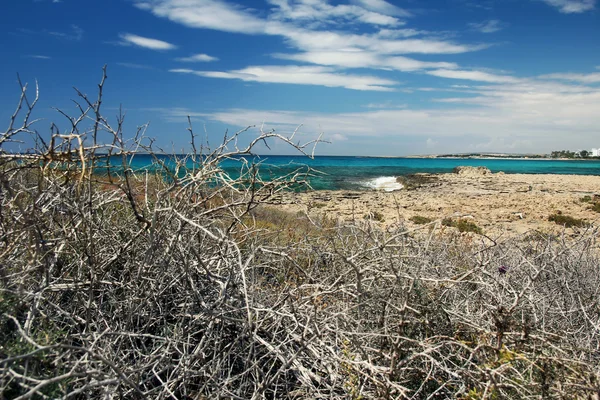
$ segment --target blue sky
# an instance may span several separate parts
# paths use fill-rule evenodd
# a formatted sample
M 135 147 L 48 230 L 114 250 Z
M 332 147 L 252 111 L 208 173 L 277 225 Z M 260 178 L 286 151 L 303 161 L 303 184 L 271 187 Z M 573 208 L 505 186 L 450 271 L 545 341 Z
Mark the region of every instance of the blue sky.
M 65 131 L 70 123 L 51 107 L 75 114 L 73 86 L 93 96 L 104 64 L 109 65 L 103 109 L 108 117 L 116 114 L 120 104 L 127 113 L 126 134 L 133 135 L 136 126 L 150 122 L 148 133 L 164 149 L 179 151 L 190 149 L 186 115 L 192 117 L 196 132 L 206 132 L 210 144 L 216 144 L 227 128 L 232 132 L 253 124 L 287 134 L 301 124 L 300 139 L 312 139 L 322 132 L 331 143 L 318 146 L 316 154 L 393 156 L 455 152 L 548 152 L 552 150 L 600 147 L 600 7 L 595 0 L 434 0 L 426 1 L 342 0 L 338 1 L 294 0 L 12 0 L 0 5 L 3 17 L 0 74 L 0 118 L 7 123 L 19 95 L 16 74 L 31 85 L 39 81 L 41 99 L 35 116 L 42 118 L 36 125 L 39 132 L 48 132 L 52 120 Z M 276 144 L 271 151 L 290 155 L 290 149 Z M 244 133 L 246 141 L 257 135 L 257 128 Z M 32 145 L 26 141 L 17 148 L 25 150 Z

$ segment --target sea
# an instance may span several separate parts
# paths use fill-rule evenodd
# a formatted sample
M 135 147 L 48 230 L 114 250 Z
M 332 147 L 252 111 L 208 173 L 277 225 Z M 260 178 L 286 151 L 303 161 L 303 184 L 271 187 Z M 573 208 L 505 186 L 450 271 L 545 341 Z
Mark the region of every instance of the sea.
M 221 163 L 221 169 L 232 178 L 239 176 L 242 165 L 255 165 L 263 180 L 275 179 L 298 171 L 305 176 L 312 189 L 317 190 L 379 190 L 390 191 L 402 189 L 401 185 L 396 181 L 396 177 L 418 173 L 448 173 L 458 166 L 483 166 L 495 173 L 501 171 L 507 174 L 553 174 L 600 175 L 600 160 L 577 160 L 482 158 L 419 158 L 415 157 L 405 158 L 344 156 L 317 156 L 311 158 L 303 156 L 267 155 L 255 155 L 227 159 Z M 139 154 L 130 160 L 130 166 L 133 170 L 156 169 L 153 156 L 143 154 Z M 170 156 L 162 156 L 158 158 L 168 166 L 174 165 Z

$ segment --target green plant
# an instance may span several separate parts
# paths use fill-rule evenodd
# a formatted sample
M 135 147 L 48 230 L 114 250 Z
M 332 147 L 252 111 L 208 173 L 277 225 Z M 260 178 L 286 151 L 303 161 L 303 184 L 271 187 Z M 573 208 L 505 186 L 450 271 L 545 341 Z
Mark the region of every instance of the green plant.
M 595 212 L 600 213 L 600 202 L 594 202 L 590 208 L 591 210 Z
M 364 218 L 367 219 L 371 219 L 380 222 L 384 222 L 385 218 L 383 214 L 381 212 L 377 211 L 373 211 L 366 214 L 365 214 Z
M 589 225 L 586 221 L 559 213 L 552 214 L 548 218 L 548 220 L 557 224 L 557 225 L 561 225 L 568 228 L 577 227 L 585 227 Z
M 579 199 L 580 202 L 585 203 L 590 203 L 592 200 L 591 196 L 587 195 L 584 196 Z
M 481 228 L 473 222 L 468 220 L 460 219 L 456 224 L 457 229 L 458 228 L 459 232 L 472 232 L 478 234 L 482 234 L 483 232 Z
M 427 224 L 431 222 L 432 220 L 432 219 L 418 215 L 414 215 L 416 216 L 412 216 L 409 220 L 414 223 L 419 225 L 423 224 Z
M 445 218 L 441 220 L 443 221 L 441 222 L 443 226 L 454 227 L 455 227 L 455 222 L 452 218 L 448 217 Z
M 449 217 L 447 217 L 442 220 L 442 226 L 455 227 L 461 232 L 472 232 L 478 234 L 482 234 L 483 232 L 481 228 L 473 222 L 465 219 L 454 220 Z

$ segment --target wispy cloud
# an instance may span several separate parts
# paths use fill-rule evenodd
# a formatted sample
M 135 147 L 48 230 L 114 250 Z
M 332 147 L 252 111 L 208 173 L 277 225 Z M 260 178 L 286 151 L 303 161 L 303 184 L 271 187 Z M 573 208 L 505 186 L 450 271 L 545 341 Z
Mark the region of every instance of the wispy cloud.
M 595 8 L 596 0 L 541 0 L 546 3 L 559 9 L 560 12 L 565 13 L 580 13 L 592 10 Z
M 483 33 L 495 33 L 505 28 L 505 24 L 498 20 L 494 19 L 478 23 L 471 23 L 467 25 L 474 30 Z
M 363 106 L 364 108 L 375 109 L 403 109 L 408 107 L 408 105 L 406 104 L 397 104 L 391 101 L 386 101 L 388 102 L 378 103 L 369 103 Z
M 471 45 L 454 43 L 450 41 L 431 38 L 409 39 L 399 39 L 390 35 L 382 36 L 378 34 L 358 34 L 342 31 L 340 25 L 337 30 L 319 30 L 318 26 L 306 27 L 306 24 L 297 24 L 290 18 L 282 18 L 302 11 L 293 5 L 299 4 L 309 7 L 303 10 L 307 17 L 326 19 L 328 15 L 314 12 L 316 5 L 328 3 L 303 0 L 292 3 L 288 0 L 270 0 L 274 6 L 268 18 L 262 18 L 250 10 L 218 0 L 134 0 L 137 7 L 151 12 L 155 15 L 189 27 L 250 34 L 263 34 L 283 37 L 289 44 L 298 49 L 306 51 L 319 50 L 331 50 L 336 51 L 341 49 L 356 48 L 388 54 L 456 54 L 480 50 L 489 46 L 482 44 Z M 386 9 L 385 5 L 392 6 L 383 0 L 360 0 L 359 4 L 367 4 L 372 7 Z M 413 35 L 425 33 L 412 30 Z M 391 33 L 390 29 L 384 32 Z
M 392 15 L 402 17 L 410 17 L 411 13 L 408 11 L 397 6 L 393 5 L 386 1 L 382 0 L 353 0 L 352 2 L 361 6 L 369 10 L 388 15 Z
M 174 60 L 181 62 L 211 62 L 220 60 L 216 57 L 215 57 L 205 54 L 199 53 L 201 54 L 190 55 L 192 56 L 186 57 L 177 58 Z
M 83 39 L 84 31 L 82 28 L 77 25 L 73 24 L 69 27 L 72 29 L 68 32 L 54 31 L 43 31 L 46 33 L 53 36 L 63 39 L 67 40 L 80 41 Z
M 428 71 L 427 74 L 439 77 L 453 79 L 467 80 L 492 83 L 514 83 L 519 82 L 519 79 L 511 76 L 494 74 L 482 71 L 472 70 L 447 70 L 441 69 L 439 70 Z
M 394 81 L 373 76 L 337 73 L 333 68 L 313 66 L 299 66 L 289 65 L 287 66 L 251 66 L 240 70 L 224 71 L 199 71 L 187 69 L 173 69 L 169 72 L 189 74 L 211 78 L 234 79 L 250 82 L 277 83 L 308 85 L 319 85 L 329 87 L 343 87 L 349 89 L 367 91 L 393 91 L 392 86 L 398 83 Z
M 357 5 L 342 4 L 332 5 L 325 1 L 303 0 L 268 0 L 270 4 L 276 6 L 272 11 L 270 19 L 280 21 L 290 21 L 296 23 L 309 24 L 313 24 L 313 27 L 329 25 L 338 25 L 342 22 L 349 23 L 359 23 L 377 25 L 386 25 L 390 26 L 403 25 L 404 23 L 394 16 L 384 13 L 376 12 Z
M 161 40 L 139 36 L 134 34 L 126 33 L 118 35 L 121 39 L 120 44 L 125 45 L 133 45 L 153 50 L 171 50 L 177 48 L 177 46 L 167 42 Z
M 116 65 L 121 66 L 126 68 L 135 69 L 151 70 L 155 70 L 156 68 L 152 66 L 143 64 L 132 63 L 126 62 L 117 62 Z
M 264 33 L 265 29 L 265 21 L 254 15 L 252 11 L 243 7 L 230 4 L 217 0 L 188 0 L 184 1 L 176 0 L 134 0 L 137 7 L 141 9 L 150 11 L 156 16 L 169 19 L 173 21 L 190 27 L 199 28 L 205 28 L 228 32 L 234 32 L 252 34 Z
M 428 38 L 410 39 L 393 39 L 383 38 L 376 34 L 357 34 L 335 31 L 320 31 L 289 27 L 275 26 L 269 30 L 273 33 L 278 33 L 285 37 L 288 43 L 301 50 L 310 51 L 332 51 L 362 49 L 383 54 L 457 54 L 480 50 L 489 46 L 485 45 L 470 45 L 455 43 L 451 41 Z
M 355 0 L 345 4 L 311 0 L 267 0 L 273 6 L 264 14 L 259 14 L 254 10 L 220 0 L 134 0 L 135 5 L 156 15 L 188 27 L 209 29 L 253 35 L 281 36 L 291 52 L 272 54 L 276 58 L 316 65 L 320 67 L 302 67 L 291 65 L 284 67 L 250 67 L 232 71 L 193 71 L 189 72 L 206 77 L 239 79 L 248 81 L 317 84 L 363 90 L 390 90 L 396 82 L 373 76 L 356 75 L 343 73 L 344 69 L 367 68 L 375 70 L 394 70 L 407 72 L 460 69 L 457 64 L 440 60 L 422 61 L 405 56 L 410 54 L 429 55 L 449 55 L 476 51 L 489 47 L 486 43 L 473 44 L 458 43 L 434 32 L 398 27 L 405 23 L 398 18 L 409 17 L 410 13 L 383 0 Z M 358 23 L 371 24 L 375 31 L 358 33 L 351 25 Z M 210 61 L 203 55 L 179 58 L 178 61 Z M 355 85 L 348 82 L 348 77 L 356 76 L 368 78 Z M 293 79 L 287 72 L 299 72 L 303 78 Z M 264 72 L 275 73 L 274 77 L 265 76 Z M 324 76 L 333 80 L 320 79 Z
M 426 31 L 409 28 L 395 29 L 387 29 L 385 28 L 378 31 L 377 36 L 381 38 L 391 39 L 406 38 L 430 34 L 430 32 Z
M 81 41 L 84 36 L 84 30 L 77 25 L 73 24 L 69 26 L 70 30 L 62 31 L 57 31 L 45 29 L 40 30 L 36 30 L 25 28 L 20 27 L 16 28 L 16 32 L 10 32 L 10 34 L 22 36 L 35 35 L 48 35 L 59 39 L 71 41 Z
M 287 54 L 277 53 L 272 56 L 277 58 L 298 61 L 327 66 L 334 66 L 346 68 L 368 68 L 391 69 L 407 72 L 427 69 L 440 68 L 449 69 L 458 68 L 457 64 L 445 62 L 425 62 L 406 57 L 400 56 L 390 57 L 371 52 L 359 50 L 353 51 L 317 51 Z
M 40 55 L 27 55 L 23 57 L 35 59 L 48 60 L 52 58 L 50 56 Z
M 471 8 L 482 9 L 488 11 L 490 11 L 494 9 L 495 4 L 495 0 L 473 0 L 475 1 L 467 0 L 461 0 L 464 6 Z
M 570 81 L 590 84 L 591 83 L 600 83 L 600 72 L 598 73 L 583 74 L 571 73 L 561 73 L 549 74 L 539 77 L 543 79 L 548 79 L 566 81 Z

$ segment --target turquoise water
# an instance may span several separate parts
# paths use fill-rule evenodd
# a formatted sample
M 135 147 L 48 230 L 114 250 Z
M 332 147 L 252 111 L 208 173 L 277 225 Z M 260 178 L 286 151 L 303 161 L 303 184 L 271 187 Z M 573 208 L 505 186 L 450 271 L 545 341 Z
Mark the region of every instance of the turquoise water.
M 452 159 L 408 158 L 347 157 L 337 156 L 318 156 L 313 159 L 299 156 L 250 156 L 246 160 L 262 163 L 259 168 L 261 175 L 266 179 L 284 175 L 299 169 L 306 171 L 308 167 L 320 172 L 309 178 L 311 186 L 317 190 L 372 190 L 374 181 L 378 178 L 397 176 L 418 173 L 444 173 L 451 172 L 455 166 L 484 166 L 495 172 L 537 174 L 557 174 L 600 175 L 600 160 L 548 160 L 526 159 L 511 160 L 505 159 Z M 238 175 L 241 164 L 240 160 L 226 160 L 221 167 L 229 174 L 233 176 Z M 135 169 L 148 168 L 152 162 L 152 157 L 145 155 L 137 155 L 134 159 L 131 166 Z M 166 156 L 161 158 L 167 160 Z

